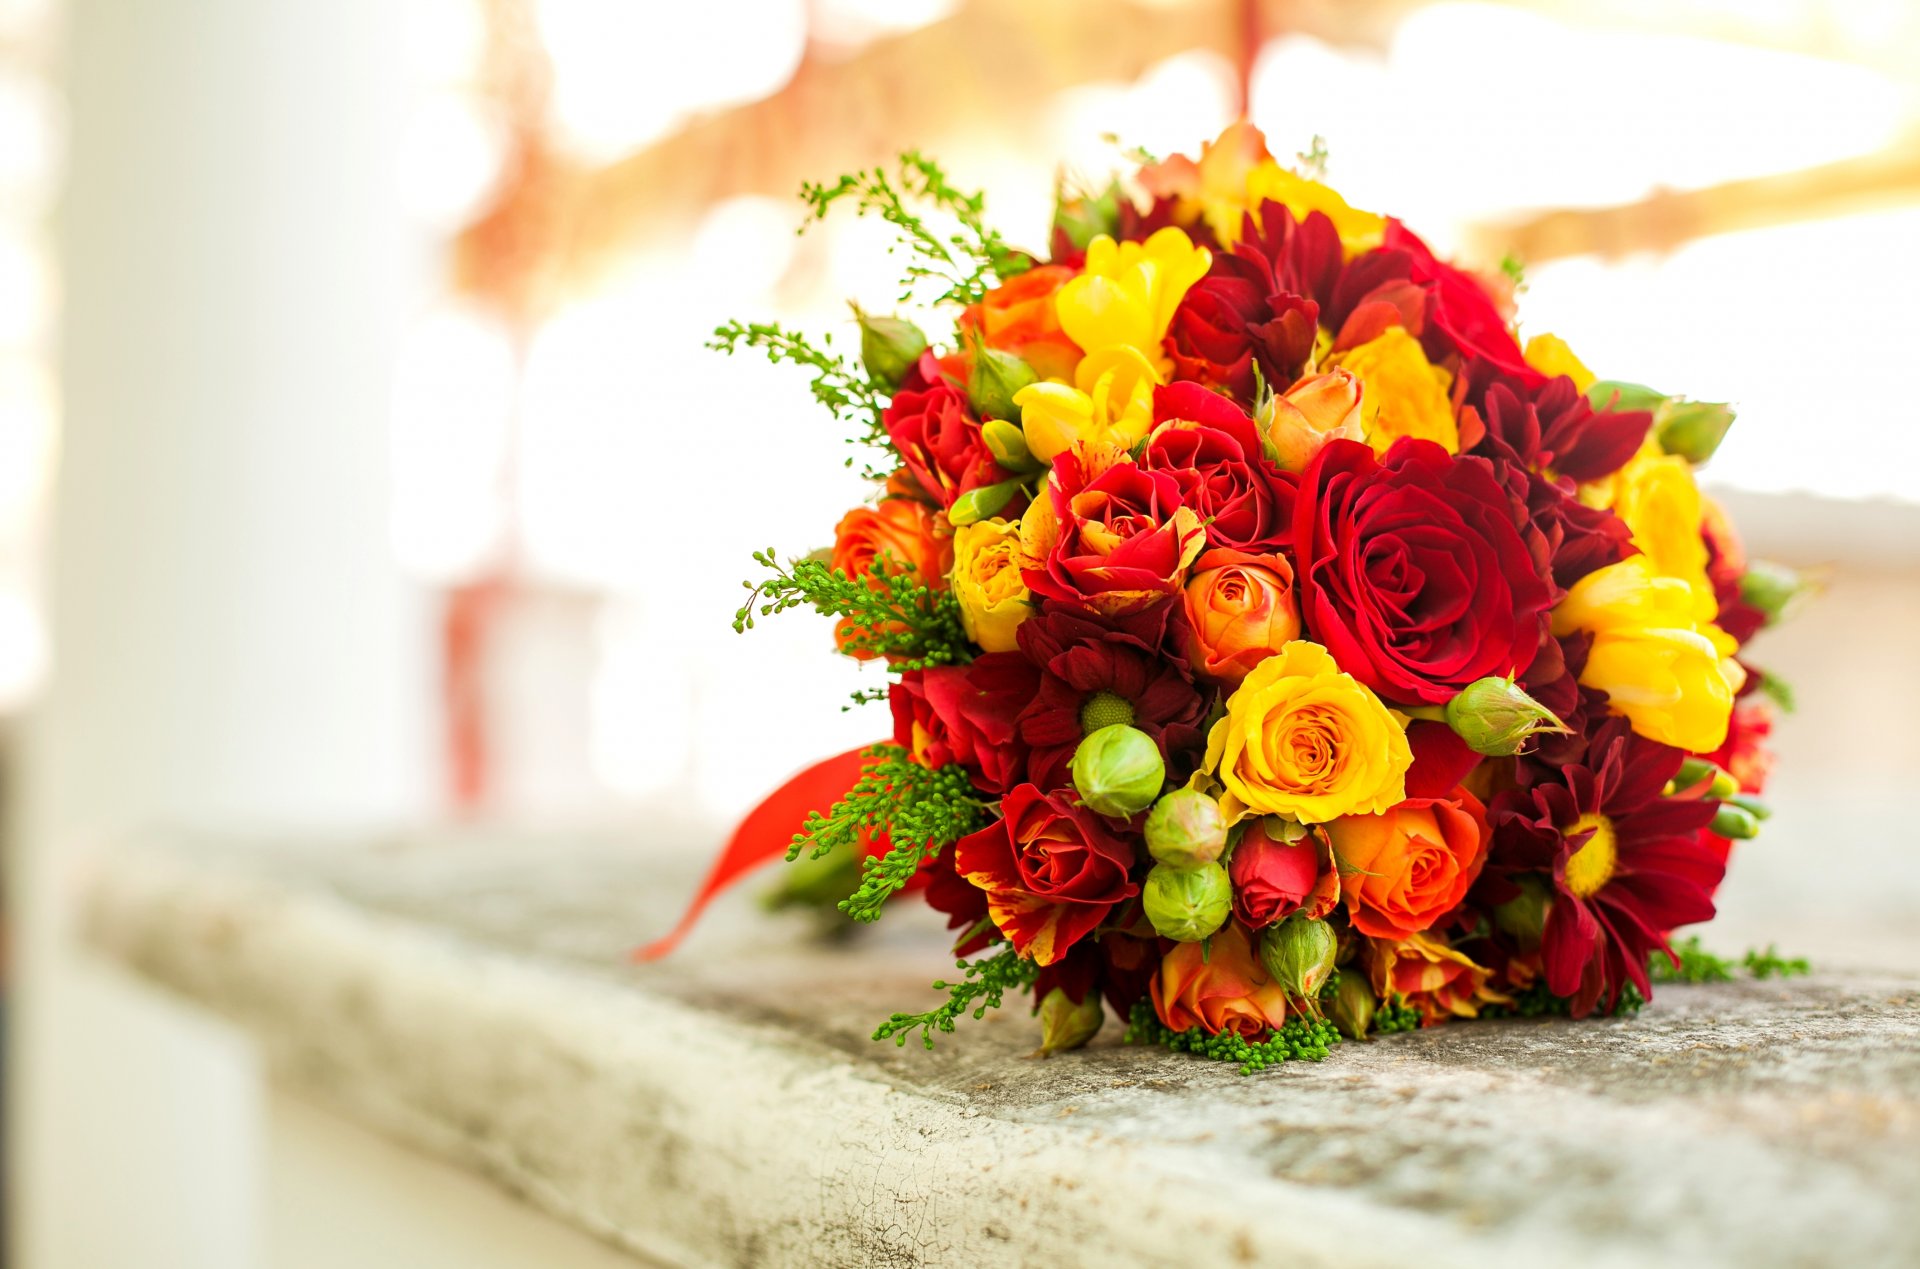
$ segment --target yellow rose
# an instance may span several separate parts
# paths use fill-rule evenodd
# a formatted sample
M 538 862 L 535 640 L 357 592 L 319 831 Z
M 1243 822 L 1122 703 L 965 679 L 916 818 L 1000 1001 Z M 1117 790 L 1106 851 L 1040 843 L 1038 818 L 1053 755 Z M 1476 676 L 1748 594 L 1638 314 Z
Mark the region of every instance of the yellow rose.
M 1352 208 L 1337 192 L 1322 184 L 1284 169 L 1270 158 L 1254 166 L 1247 179 L 1247 204 L 1256 209 L 1263 200 L 1284 204 L 1300 222 L 1316 211 L 1326 214 L 1332 222 L 1348 258 L 1381 246 L 1386 222 L 1382 216 Z M 1234 235 L 1221 237 L 1228 246 L 1240 227 L 1237 219 L 1233 225 Z
M 1530 367 L 1550 377 L 1569 376 L 1579 391 L 1585 393 L 1597 378 L 1577 357 L 1562 339 L 1548 332 L 1529 338 L 1524 350 L 1524 359 Z
M 1182 229 L 1167 226 L 1141 242 L 1118 243 L 1103 234 L 1089 242 L 1083 274 L 1062 285 L 1054 299 L 1060 325 L 1072 341 L 1090 354 L 1119 345 L 1133 349 L 1157 368 L 1168 363 L 1161 349 L 1169 323 L 1189 288 L 1208 273 L 1212 257 L 1208 249 L 1194 245 Z M 1082 391 L 1090 391 L 1085 364 L 1075 374 Z
M 954 533 L 952 589 L 961 609 L 962 624 L 969 638 L 987 652 L 1010 652 L 1018 649 L 1017 628 L 1032 613 L 1029 591 L 1022 579 L 1020 568 L 1019 525 L 997 518 L 962 526 Z
M 1082 359 L 1077 372 L 1080 388 L 1052 382 L 1032 383 L 1015 394 L 1012 401 L 1020 409 L 1022 432 L 1032 456 L 1048 464 L 1073 445 L 1099 441 L 1129 448 L 1145 437 L 1152 425 L 1153 389 L 1163 381 L 1152 365 L 1137 351 L 1121 344 L 1096 351 Z
M 1435 441 L 1452 454 L 1459 451 L 1459 436 L 1451 400 L 1452 376 L 1447 370 L 1430 365 L 1418 341 L 1401 326 L 1392 326 L 1377 337 L 1332 357 L 1333 364 L 1343 367 L 1362 382 L 1361 416 L 1368 440 L 1376 452 L 1382 454 L 1402 435 Z
M 1312 824 L 1346 815 L 1379 813 L 1405 800 L 1404 777 L 1413 760 L 1403 728 L 1370 690 L 1339 669 L 1331 654 L 1319 644 L 1297 639 L 1255 666 L 1228 700 L 1225 715 L 1209 734 L 1205 768 L 1223 784 L 1222 808 L 1232 820 L 1254 813 L 1287 815 Z
M 1554 612 L 1552 630 L 1559 637 L 1584 629 L 1593 637 L 1580 683 L 1608 692 L 1610 710 L 1627 718 L 1634 731 L 1650 739 L 1696 753 L 1713 752 L 1724 743 L 1734 698 L 1746 675 L 1731 655 L 1738 645 L 1717 627 L 1696 617 L 1697 605 L 1691 587 L 1679 579 L 1658 575 L 1648 555 L 1637 555 L 1591 573 L 1577 582 Z

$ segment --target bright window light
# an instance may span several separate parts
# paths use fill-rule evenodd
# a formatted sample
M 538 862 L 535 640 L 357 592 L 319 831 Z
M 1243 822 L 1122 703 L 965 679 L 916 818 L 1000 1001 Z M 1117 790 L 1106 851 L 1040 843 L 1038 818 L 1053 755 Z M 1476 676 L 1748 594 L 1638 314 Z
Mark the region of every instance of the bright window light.
M 1583 258 L 1531 269 L 1519 309 L 1526 330 L 1560 333 L 1594 372 L 1704 399 L 1733 401 L 1739 419 L 1706 473 L 1716 483 L 1760 491 L 1802 490 L 1839 498 L 1890 496 L 1920 501 L 1920 407 L 1911 389 L 1913 318 L 1905 288 L 1889 281 L 1920 276 L 1920 208 L 1704 238 L 1662 259 L 1641 257 L 1614 264 Z

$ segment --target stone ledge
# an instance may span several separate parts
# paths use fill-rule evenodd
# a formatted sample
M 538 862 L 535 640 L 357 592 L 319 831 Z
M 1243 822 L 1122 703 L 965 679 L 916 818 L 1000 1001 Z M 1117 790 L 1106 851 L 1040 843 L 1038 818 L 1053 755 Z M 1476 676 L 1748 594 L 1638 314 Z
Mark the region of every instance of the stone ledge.
M 864 944 L 835 949 L 796 938 L 796 927 L 723 910 L 676 965 L 627 968 L 623 948 L 662 925 L 684 887 L 653 860 L 590 844 L 428 839 L 274 851 L 179 843 L 130 847 L 99 860 L 81 894 L 88 941 L 138 973 L 238 1021 L 258 1038 L 282 1076 L 379 1129 L 464 1165 L 607 1241 L 669 1264 L 979 1264 L 1282 1263 L 1297 1266 L 1920 1263 L 1920 977 L 1858 974 L 1665 990 L 1638 1019 L 1585 1023 L 1522 1021 L 1456 1026 L 1337 1049 L 1332 1059 L 1243 1078 L 1223 1066 L 1117 1045 L 1112 1024 L 1090 1050 L 1040 1063 L 1024 1057 L 1035 1035 L 1017 1007 L 945 1039 L 935 1053 L 867 1042 L 875 1018 L 918 998 L 943 965 L 937 932 L 905 911 Z

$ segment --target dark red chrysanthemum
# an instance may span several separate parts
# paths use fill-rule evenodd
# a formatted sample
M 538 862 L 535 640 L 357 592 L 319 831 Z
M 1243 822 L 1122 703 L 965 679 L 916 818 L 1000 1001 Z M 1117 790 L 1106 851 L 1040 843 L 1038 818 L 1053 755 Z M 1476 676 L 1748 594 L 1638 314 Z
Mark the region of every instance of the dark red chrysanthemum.
M 1650 999 L 1647 961 L 1655 951 L 1671 954 L 1667 939 L 1675 928 L 1711 919 L 1715 912 L 1712 896 L 1724 873 L 1725 862 L 1701 842 L 1700 832 L 1715 816 L 1717 801 L 1661 796 L 1685 757 L 1681 751 L 1634 735 L 1621 718 L 1607 718 L 1596 726 L 1582 760 L 1561 770 L 1556 779 L 1500 794 L 1494 808 L 1493 888 L 1511 888 L 1517 874 L 1537 874 L 1553 887 L 1540 948 L 1548 989 L 1570 1000 L 1573 1016 L 1584 1017 L 1602 1003 L 1611 1011 L 1628 982 Z
M 1649 411 L 1596 410 L 1568 376 L 1557 377 L 1533 389 L 1486 361 L 1465 366 L 1455 392 L 1463 410 L 1473 410 L 1486 431 L 1475 450 L 1490 457 L 1506 458 L 1537 472 L 1547 470 L 1576 482 L 1595 481 L 1618 470 L 1638 451 L 1653 420 Z
M 1189 767 L 1200 746 L 1208 701 L 1194 683 L 1183 658 L 1169 655 L 1165 649 L 1181 645 L 1181 632 L 1168 627 L 1183 623 L 1178 603 L 1162 603 L 1143 612 L 1107 619 L 1074 607 L 1051 602 L 1018 628 L 1022 651 L 1042 671 L 1038 688 L 1019 718 L 1020 740 L 1029 748 L 1027 778 L 1044 789 L 1061 788 L 1069 783 L 1068 769 L 1075 750 L 1088 731 L 1111 722 L 1129 722 L 1155 739 L 1172 770 L 1184 756 Z

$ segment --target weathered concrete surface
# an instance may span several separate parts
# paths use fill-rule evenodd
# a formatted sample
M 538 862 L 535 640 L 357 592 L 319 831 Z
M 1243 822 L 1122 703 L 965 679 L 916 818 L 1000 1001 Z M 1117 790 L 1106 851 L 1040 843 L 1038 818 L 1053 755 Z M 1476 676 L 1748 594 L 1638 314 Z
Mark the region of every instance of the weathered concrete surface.
M 1845 971 L 1794 982 L 1667 988 L 1636 1020 L 1468 1024 L 1337 1049 L 1331 1059 L 1244 1078 L 1216 1064 L 1118 1045 L 1115 1024 L 1085 1053 L 1031 1061 L 1032 1024 L 1018 1008 L 965 1027 L 933 1053 L 869 1043 L 870 1027 L 891 1008 L 923 999 L 943 964 L 936 930 L 905 909 L 865 940 L 838 949 L 805 940 L 799 922 L 756 920 L 735 903 L 668 966 L 627 967 L 623 949 L 663 927 L 686 887 L 651 860 L 604 848 L 487 838 L 270 851 L 151 845 L 103 858 L 83 891 L 90 941 L 135 970 L 249 1026 L 287 1077 L 374 1126 L 481 1170 L 507 1188 L 607 1239 L 667 1263 L 1016 1265 L 1214 1263 L 1315 1265 L 1885 1265 L 1920 1264 L 1920 976 Z

